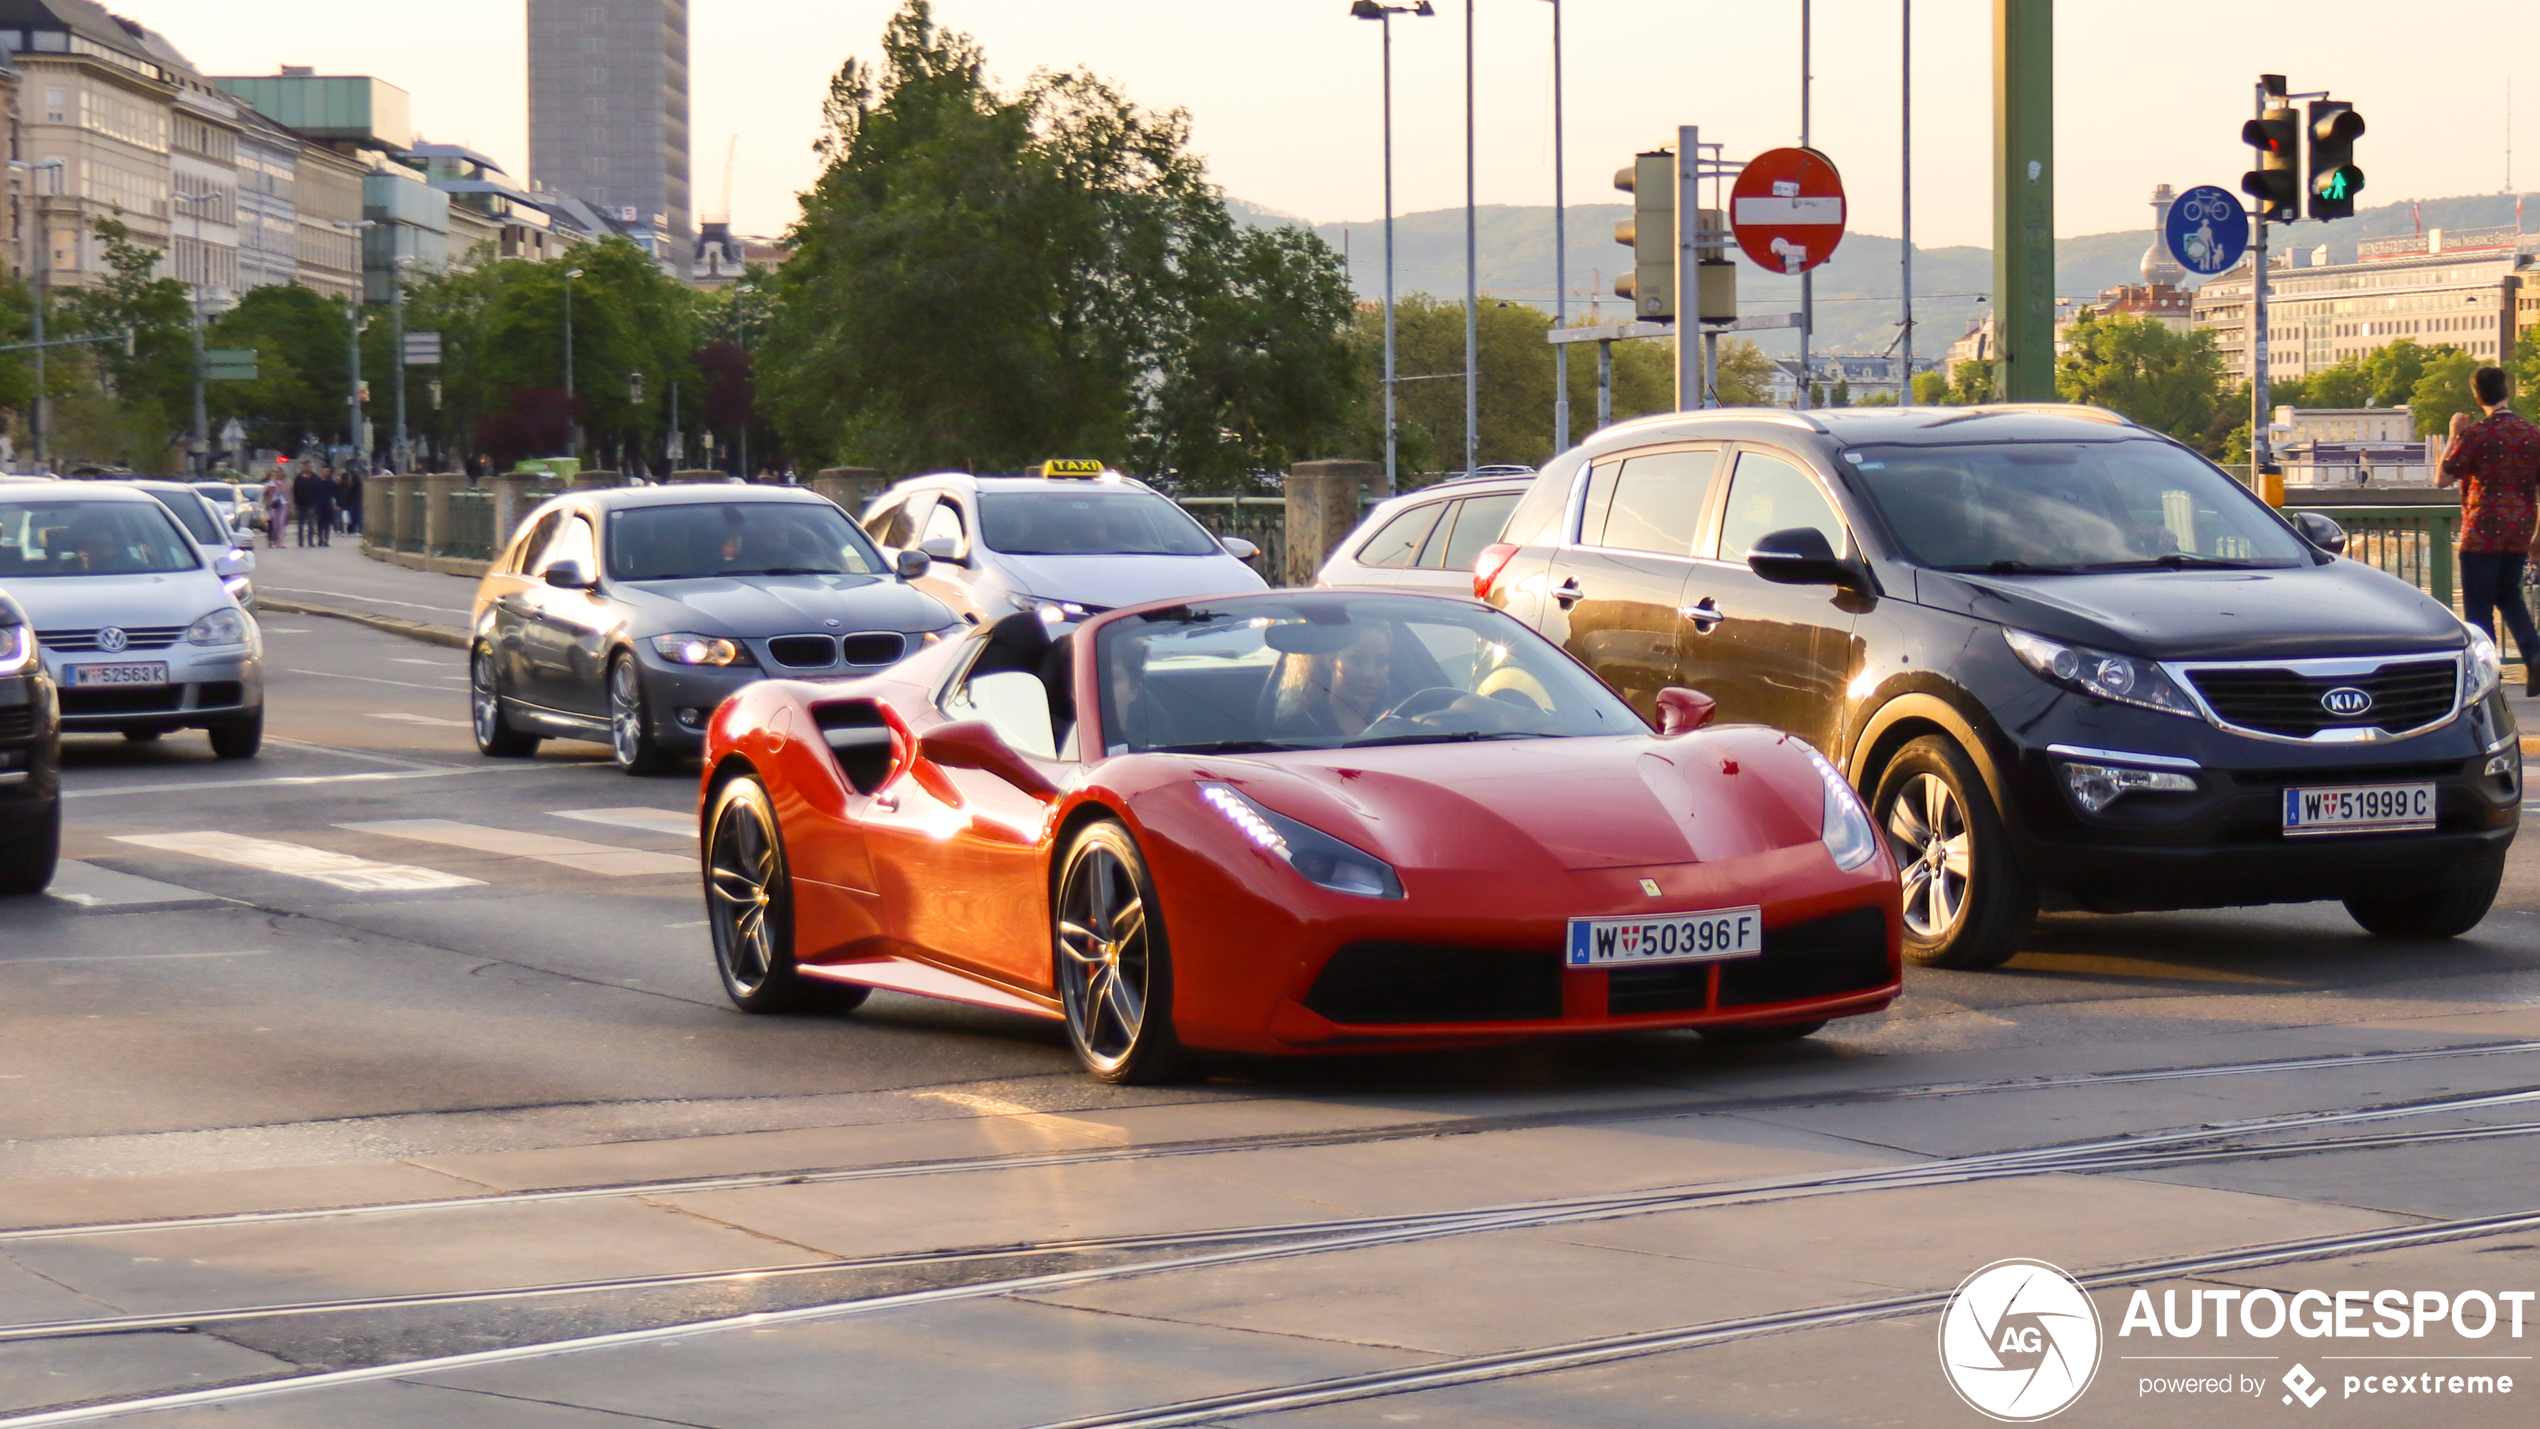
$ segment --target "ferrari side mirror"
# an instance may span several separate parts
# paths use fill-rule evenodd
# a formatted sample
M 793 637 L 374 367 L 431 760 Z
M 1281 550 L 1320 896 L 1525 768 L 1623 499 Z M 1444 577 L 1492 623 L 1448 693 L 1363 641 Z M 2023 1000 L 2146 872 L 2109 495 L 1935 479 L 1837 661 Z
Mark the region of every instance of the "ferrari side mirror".
M 1661 690 L 1655 698 L 1661 724 L 1661 737 L 1672 737 L 1691 732 L 1706 725 L 1715 714 L 1716 704 L 1711 698 L 1695 690 L 1682 687 L 1668 687 Z
M 1005 742 L 987 720 L 966 720 L 934 726 L 919 737 L 919 754 L 928 761 L 947 768 L 976 769 L 994 775 L 1033 798 L 1046 803 L 1056 798 L 1059 790 L 1035 765 Z
M 894 563 L 895 573 L 903 580 L 915 580 L 924 576 L 931 567 L 932 559 L 925 551 L 914 549 L 903 549 L 897 553 Z

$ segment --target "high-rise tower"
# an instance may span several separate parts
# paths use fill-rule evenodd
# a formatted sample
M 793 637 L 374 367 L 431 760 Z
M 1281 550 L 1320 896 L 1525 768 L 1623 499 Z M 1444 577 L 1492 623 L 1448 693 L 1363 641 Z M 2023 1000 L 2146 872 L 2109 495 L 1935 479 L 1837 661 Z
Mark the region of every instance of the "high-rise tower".
M 539 185 L 577 197 L 639 237 L 658 233 L 658 254 L 685 258 L 693 236 L 690 184 L 687 0 L 527 0 L 530 176 Z

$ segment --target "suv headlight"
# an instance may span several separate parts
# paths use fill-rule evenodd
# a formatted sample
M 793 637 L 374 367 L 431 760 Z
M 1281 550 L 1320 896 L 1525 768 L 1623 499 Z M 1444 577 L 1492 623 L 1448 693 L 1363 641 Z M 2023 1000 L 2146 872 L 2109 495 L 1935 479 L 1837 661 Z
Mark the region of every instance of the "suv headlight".
M 209 646 L 246 644 L 248 637 L 245 618 L 235 608 L 223 608 L 207 614 L 188 627 L 185 638 L 189 644 Z
M 1353 846 L 1291 818 L 1266 809 L 1224 783 L 1201 783 L 1201 797 L 1231 822 L 1252 842 L 1284 861 L 1310 882 L 1328 889 L 1360 896 L 1397 899 L 1405 896 L 1395 871 L 1385 862 Z
M 2463 669 L 2463 686 L 2461 702 L 2465 708 L 2483 699 L 2497 688 L 2501 678 L 2501 654 L 2493 638 L 2477 626 L 2463 622 L 2469 642 Z
M 0 676 L 19 674 L 32 667 L 36 661 L 36 642 L 31 626 L 20 624 L 0 628 Z
M 745 647 L 729 639 L 686 634 L 668 634 L 653 637 L 652 645 L 658 655 L 673 663 L 691 666 L 755 665 L 755 661 Z
M 2006 627 L 2003 634 L 2012 651 L 2040 677 L 2091 696 L 2191 717 L 2200 717 L 2196 706 L 2154 661 L 2057 642 L 2039 635 Z
M 1848 872 L 1867 862 L 1877 851 L 1877 838 L 1866 808 L 1839 770 L 1813 748 L 1803 744 L 1821 779 L 1823 790 L 1821 838 L 1837 867 Z

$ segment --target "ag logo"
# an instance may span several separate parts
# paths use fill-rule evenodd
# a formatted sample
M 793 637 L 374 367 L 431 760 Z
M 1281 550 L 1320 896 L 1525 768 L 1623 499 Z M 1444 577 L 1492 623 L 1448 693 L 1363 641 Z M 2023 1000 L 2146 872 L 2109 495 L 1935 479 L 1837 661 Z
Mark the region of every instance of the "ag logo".
M 1944 1371 L 1959 1396 L 1980 1413 L 1999 1421 L 2028 1422 L 2050 1418 L 2077 1400 L 2092 1381 L 2101 1353 L 2100 1327 L 2094 1306 L 2076 1281 L 2053 1265 L 2034 1260 L 2008 1259 L 1981 1268 L 1961 1283 L 1946 1306 L 1940 1327 L 1939 1352 Z
M 2374 698 L 2368 691 L 2353 687 L 2338 687 L 2328 691 L 2319 698 L 2322 708 L 2330 714 L 2341 717 L 2350 717 L 2364 714 L 2373 707 Z

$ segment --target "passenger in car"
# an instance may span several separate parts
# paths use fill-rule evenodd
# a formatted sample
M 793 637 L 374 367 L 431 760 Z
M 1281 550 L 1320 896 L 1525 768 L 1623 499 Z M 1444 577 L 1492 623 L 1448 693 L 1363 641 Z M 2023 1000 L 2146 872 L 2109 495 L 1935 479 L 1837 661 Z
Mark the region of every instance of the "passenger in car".
M 1355 643 L 1334 653 L 1290 655 L 1279 672 L 1272 725 L 1278 736 L 1355 737 L 1411 691 L 1401 688 L 1396 671 L 1396 633 L 1389 624 L 1371 623 L 1363 627 Z

